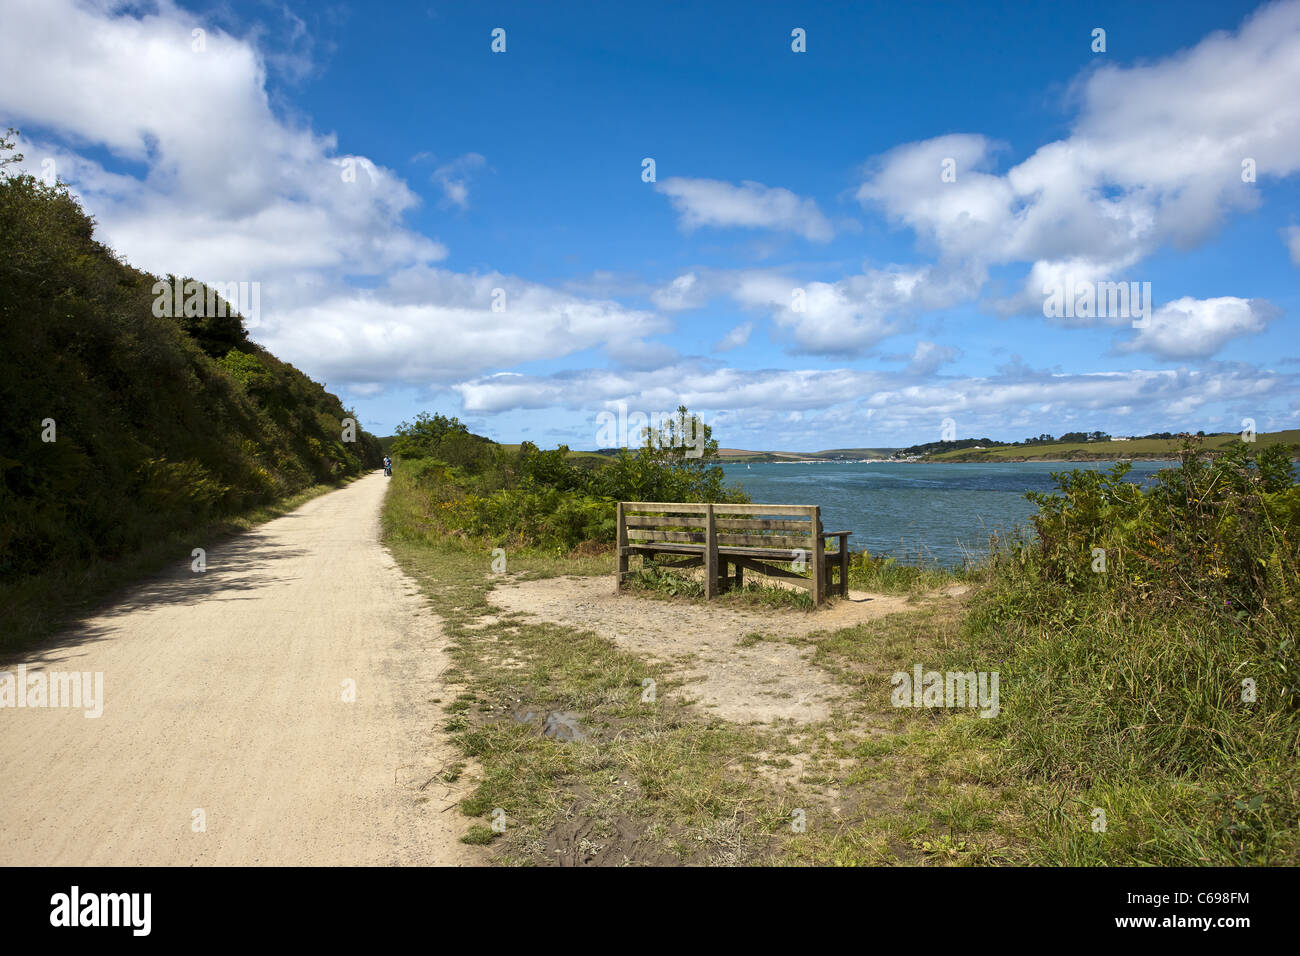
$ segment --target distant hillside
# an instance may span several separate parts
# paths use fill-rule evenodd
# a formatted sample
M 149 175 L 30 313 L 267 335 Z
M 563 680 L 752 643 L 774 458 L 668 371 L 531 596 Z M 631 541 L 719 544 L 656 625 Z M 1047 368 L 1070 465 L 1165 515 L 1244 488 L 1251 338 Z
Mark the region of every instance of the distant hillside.
M 874 458 L 888 458 L 899 449 L 893 448 L 846 448 L 825 450 L 814 452 L 760 451 L 734 449 L 719 449 L 719 456 L 725 460 L 744 462 L 777 461 L 838 460 L 856 460 Z
M 831 459 L 854 459 L 888 458 L 900 449 L 891 447 L 892 448 L 860 448 L 834 449 L 817 452 L 815 457 Z
M 964 448 L 929 454 L 922 460 L 940 462 L 977 462 L 1051 460 L 1072 461 L 1130 459 L 1164 460 L 1177 458 L 1183 439 L 1173 438 L 1143 438 L 1116 441 L 1070 442 L 995 447 L 980 449 Z M 1256 437 L 1255 448 L 1260 449 L 1276 444 L 1300 445 L 1300 429 L 1274 433 L 1259 433 Z M 1201 447 L 1210 454 L 1242 441 L 1238 433 L 1228 433 L 1203 437 Z
M 759 451 L 729 448 L 718 448 L 719 459 L 725 461 L 755 462 L 770 461 L 795 460 L 803 456 L 797 453 L 784 452 Z
M 0 582 L 96 559 L 128 555 L 148 542 L 281 499 L 313 485 L 357 474 L 378 464 L 380 443 L 358 428 L 345 435 L 344 419 L 357 418 L 319 384 L 249 340 L 238 314 L 222 314 L 227 303 L 198 286 L 197 314 L 175 318 L 156 315 L 155 277 L 129 266 L 93 238 L 93 222 L 63 186 L 50 188 L 30 176 L 0 177 L 0 447 Z

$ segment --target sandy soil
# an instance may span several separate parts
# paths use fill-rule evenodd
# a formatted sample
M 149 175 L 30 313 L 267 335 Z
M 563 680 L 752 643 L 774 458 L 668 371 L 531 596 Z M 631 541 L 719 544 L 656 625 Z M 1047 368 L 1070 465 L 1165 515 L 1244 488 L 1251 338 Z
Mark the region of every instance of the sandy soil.
M 850 591 L 849 599 L 812 613 L 794 610 L 742 609 L 713 604 L 680 602 L 616 593 L 612 577 L 564 577 L 499 585 L 488 597 L 502 611 L 528 614 L 552 622 L 592 631 L 645 658 L 678 665 L 687 682 L 684 692 L 714 715 L 744 723 L 789 719 L 800 724 L 829 717 L 830 704 L 842 692 L 826 672 L 809 661 L 814 649 L 764 640 L 744 647 L 741 639 L 755 631 L 778 638 L 839 629 L 912 608 L 905 597 Z
M 378 518 L 387 480 L 379 472 L 208 551 L 206 573 L 193 573 L 186 553 L 175 572 L 134 589 L 121 605 L 79 625 L 42 649 L 0 664 L 0 670 L 102 671 L 105 705 L 98 720 L 71 709 L 2 709 L 0 717 L 0 864 L 131 865 L 368 864 L 474 864 L 481 852 L 457 842 L 469 824 L 451 807 L 462 794 L 432 777 L 456 757 L 439 733 L 440 673 L 447 663 L 437 617 L 425 610 L 415 587 L 378 543 Z M 194 832 L 195 810 L 206 813 L 206 831 Z M 347 680 L 355 681 L 355 703 L 342 700 Z

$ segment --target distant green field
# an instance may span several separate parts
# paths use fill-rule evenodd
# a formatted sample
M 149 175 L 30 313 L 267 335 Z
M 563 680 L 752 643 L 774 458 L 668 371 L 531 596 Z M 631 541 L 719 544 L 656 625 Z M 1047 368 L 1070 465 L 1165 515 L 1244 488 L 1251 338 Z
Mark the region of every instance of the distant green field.
M 759 451 L 725 448 L 719 448 L 719 457 L 725 463 L 785 462 L 804 460 L 822 460 L 833 461 L 888 458 L 900 449 L 894 447 L 889 448 L 851 448 L 823 450 L 815 452 Z
M 609 456 L 590 451 L 581 451 L 569 450 L 569 458 L 597 459 L 603 461 L 609 461 Z M 519 443 L 510 444 L 508 443 L 501 443 L 500 447 L 517 452 L 520 447 Z
M 721 464 L 749 463 L 784 462 L 799 460 L 796 457 L 780 453 L 753 453 L 741 455 L 722 455 L 719 459 Z
M 1155 459 L 1176 458 L 1181 446 L 1181 439 L 1136 439 L 1128 441 L 1083 442 L 1022 446 L 995 447 L 976 451 L 965 449 L 931 455 L 926 461 L 973 462 L 1024 460 L 1105 460 L 1139 458 Z M 1300 445 L 1300 430 L 1257 434 L 1256 445 L 1261 448 L 1276 444 Z M 1202 446 L 1207 451 L 1221 450 L 1241 440 L 1237 433 L 1206 437 Z

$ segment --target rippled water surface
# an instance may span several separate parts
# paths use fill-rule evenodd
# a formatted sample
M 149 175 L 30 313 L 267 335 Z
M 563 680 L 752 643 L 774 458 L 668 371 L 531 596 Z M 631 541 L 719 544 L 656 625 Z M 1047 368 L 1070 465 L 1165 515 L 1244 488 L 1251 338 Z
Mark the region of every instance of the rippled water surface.
M 1113 462 L 1063 463 L 1052 462 L 936 464 L 882 462 L 874 463 L 778 464 L 732 464 L 723 466 L 729 483 L 741 485 L 756 503 L 821 505 L 823 525 L 826 531 L 851 530 L 850 548 L 912 560 L 936 560 L 945 564 L 959 564 L 964 552 L 978 553 L 986 549 L 988 536 L 994 530 L 1009 532 L 1018 526 L 1028 529 L 1035 506 L 1023 497 L 1026 491 L 1053 491 L 1052 472 L 1082 468 L 1109 468 Z M 1127 478 L 1141 482 L 1171 462 L 1135 462 Z

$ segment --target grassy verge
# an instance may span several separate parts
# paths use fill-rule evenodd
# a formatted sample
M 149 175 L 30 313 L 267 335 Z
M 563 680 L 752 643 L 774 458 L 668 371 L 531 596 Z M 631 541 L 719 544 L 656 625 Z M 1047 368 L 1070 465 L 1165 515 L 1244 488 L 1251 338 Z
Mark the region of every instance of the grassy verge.
M 848 692 L 832 720 L 792 739 L 792 749 L 804 755 L 803 782 L 821 779 L 834 801 L 834 818 L 783 849 L 783 859 L 796 864 L 864 865 L 890 863 L 1077 865 L 1294 865 L 1300 861 L 1300 779 L 1294 771 L 1300 724 L 1293 712 L 1259 704 L 1278 689 L 1268 678 L 1260 636 L 1226 622 L 1153 614 L 1137 619 L 1097 602 L 1074 610 L 1077 618 L 1052 625 L 1034 624 L 990 588 L 976 594 L 972 607 L 952 598 L 863 626 L 801 639 L 754 634 L 752 639 L 802 643 Z M 918 662 L 925 670 L 1000 673 L 1000 711 L 990 719 L 971 709 L 893 708 L 889 674 L 910 671 Z M 1243 701 L 1242 678 L 1254 673 L 1260 699 Z
M 829 864 L 840 865 L 985 863 L 1020 858 L 1009 849 L 1012 817 L 1003 794 L 956 754 L 952 741 L 969 735 L 965 716 L 891 707 L 889 675 L 919 659 L 940 661 L 957 649 L 962 602 L 954 596 L 867 625 L 798 637 L 753 633 L 744 644 L 775 640 L 806 645 L 846 691 L 832 719 L 812 724 L 759 727 L 729 723 L 674 702 L 681 678 L 670 665 L 649 663 L 594 634 L 496 612 L 487 597 L 494 586 L 560 574 L 611 574 L 613 555 L 510 552 L 507 573 L 493 574 L 490 543 L 476 543 L 436 531 L 423 516 L 438 504 L 426 499 L 415 481 L 394 475 L 385 511 L 385 541 L 401 564 L 420 584 L 453 643 L 444 729 L 479 770 L 460 810 L 477 819 L 471 840 L 493 846 L 493 859 L 502 864 Z M 863 566 L 860 576 L 901 593 L 956 579 L 935 571 L 918 574 Z M 650 572 L 640 594 L 688 599 L 692 582 L 672 574 Z M 763 606 L 782 594 L 782 604 L 807 594 L 758 587 L 731 600 Z M 581 735 L 573 741 L 544 733 L 548 721 Z M 490 828 L 499 810 L 505 815 L 505 833 Z M 645 699 L 647 680 L 655 682 L 654 700 Z
M 968 608 L 898 615 L 872 625 L 869 633 L 840 632 L 817 639 L 813 660 L 855 690 L 837 718 L 850 724 L 884 720 L 885 731 L 872 741 L 838 747 L 840 786 L 876 779 L 892 780 L 897 798 L 868 806 L 837 832 L 814 837 L 796 850 L 798 862 L 882 862 L 905 844 L 944 862 L 1017 862 L 1036 865 L 1294 865 L 1300 861 L 1300 777 L 1295 772 L 1300 716 L 1284 702 L 1288 677 L 1273 648 L 1289 639 L 1236 617 L 1121 608 L 1097 596 L 1076 600 L 1051 619 L 1003 580 L 982 587 Z M 968 710 L 899 710 L 889 721 L 887 671 L 909 671 L 919 662 L 926 670 L 1000 673 L 1000 712 L 987 720 Z
M 464 754 L 483 769 L 460 809 L 489 828 L 499 808 L 508 824 L 496 850 L 499 862 L 515 864 L 568 862 L 599 863 L 744 862 L 762 854 L 784 814 L 780 798 L 747 780 L 738 762 L 773 743 L 767 734 L 699 716 L 687 707 L 669 702 L 679 681 L 664 667 L 649 664 L 595 635 L 549 624 L 526 623 L 516 617 L 492 615 L 486 598 L 492 582 L 488 552 L 444 540 L 437 549 L 419 545 L 390 532 L 389 544 L 397 560 L 419 581 L 452 640 L 453 667 L 443 676 L 458 693 L 445 704 L 445 727 Z M 553 557 L 517 555 L 505 580 L 583 571 L 582 562 L 562 563 Z M 647 699 L 647 681 L 654 681 L 654 699 Z M 547 725 L 562 732 L 548 736 Z
M 78 618 L 92 612 L 110 599 L 119 590 L 160 571 L 170 563 L 180 560 L 189 561 L 189 554 L 196 541 L 214 542 L 249 529 L 292 511 L 314 498 L 343 486 L 356 479 L 349 479 L 337 484 L 317 484 L 274 503 L 151 542 L 148 546 L 126 557 L 115 560 L 97 560 L 76 566 L 54 567 L 43 573 L 0 585 L 0 610 L 6 625 L 0 636 L 0 655 L 15 653 L 42 640 Z
M 465 755 L 482 768 L 460 810 L 478 819 L 474 838 L 494 843 L 493 858 L 503 864 L 743 863 L 769 857 L 790 827 L 789 796 L 749 771 L 764 754 L 786 749 L 782 734 L 712 719 L 674 700 L 681 680 L 665 665 L 648 663 L 593 634 L 495 612 L 486 597 L 497 583 L 562 574 L 612 574 L 611 554 L 562 557 L 521 550 L 508 554 L 508 573 L 493 572 L 491 547 L 436 533 L 420 518 L 427 505 L 413 479 L 394 474 L 384 515 L 385 541 L 398 561 L 419 583 L 450 638 L 453 666 L 444 676 L 456 696 L 445 703 L 446 729 Z M 490 828 L 502 810 L 507 829 L 500 835 Z
M 777 860 L 788 865 L 985 865 L 1023 861 L 1023 825 L 1012 791 L 988 773 L 994 756 L 973 731 L 981 718 L 960 710 L 898 708 L 893 705 L 891 675 L 921 662 L 927 670 L 969 664 L 959 631 L 966 609 L 960 596 L 933 596 L 915 611 L 893 614 L 853 627 L 798 637 L 758 634 L 750 639 L 806 646 L 813 663 L 826 669 L 844 690 L 831 718 L 791 736 L 791 749 L 800 755 L 800 765 L 793 769 L 820 816 L 809 815 L 806 832 L 783 847 Z
M 795 645 L 842 690 L 828 720 L 804 725 L 740 726 L 671 702 L 682 676 L 670 665 L 649 663 L 596 635 L 494 612 L 486 597 L 498 583 L 557 574 L 610 574 L 612 555 L 510 552 L 508 575 L 492 574 L 490 546 L 428 531 L 420 491 L 395 477 L 386 510 L 386 539 L 400 561 L 421 583 L 454 642 L 456 699 L 448 701 L 446 729 L 483 770 L 462 805 L 502 863 L 778 863 L 790 865 L 1275 865 L 1300 863 L 1300 777 L 1293 771 L 1300 742 L 1300 715 L 1290 701 L 1292 635 L 1283 622 L 1119 600 L 1118 593 L 1049 585 L 1027 552 L 1011 550 L 1002 563 L 958 573 L 856 557 L 850 578 L 853 588 L 913 595 L 916 608 L 851 627 L 797 635 L 775 626 L 745 636 L 742 648 L 768 642 Z M 978 708 L 895 706 L 893 674 L 926 671 L 999 674 L 998 712 L 984 717 Z M 694 603 L 691 580 L 649 571 L 640 579 L 641 595 Z M 566 740 L 542 732 L 547 723 L 576 728 L 582 739 Z M 731 597 L 755 605 L 771 599 L 757 590 Z M 509 823 L 503 836 L 489 826 L 498 807 Z M 657 702 L 642 699 L 647 679 L 657 686 Z M 1242 693 L 1247 679 L 1259 696 Z
M 996 779 L 1020 782 L 1030 862 L 1085 864 L 1231 865 L 1300 863 L 1300 779 L 1295 772 L 1300 716 L 1281 699 L 1287 677 L 1272 666 L 1269 649 L 1279 635 L 1235 617 L 1126 608 L 1096 597 L 1061 608 L 1055 622 L 1035 621 L 1016 592 L 992 591 L 980 599 L 967 624 L 971 650 L 988 666 L 1001 666 L 1005 691 L 1003 718 L 980 727 L 972 745 L 996 754 Z

